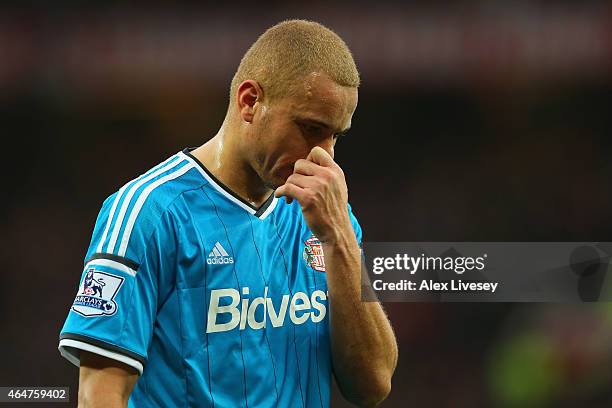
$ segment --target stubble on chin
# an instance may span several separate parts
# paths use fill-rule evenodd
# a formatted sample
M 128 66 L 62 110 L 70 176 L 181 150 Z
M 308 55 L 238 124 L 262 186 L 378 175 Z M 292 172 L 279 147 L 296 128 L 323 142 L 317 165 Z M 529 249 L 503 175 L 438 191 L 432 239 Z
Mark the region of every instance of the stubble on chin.
M 284 184 L 285 181 L 280 178 L 273 175 L 266 174 L 265 169 L 263 157 L 259 156 L 255 156 L 255 166 L 257 166 L 252 169 L 255 171 L 262 182 L 263 186 L 268 189 L 274 190 Z
M 269 181 L 265 181 L 264 179 L 264 186 L 269 189 L 274 190 L 275 190 L 283 184 L 285 183 L 280 184 L 277 182 Z

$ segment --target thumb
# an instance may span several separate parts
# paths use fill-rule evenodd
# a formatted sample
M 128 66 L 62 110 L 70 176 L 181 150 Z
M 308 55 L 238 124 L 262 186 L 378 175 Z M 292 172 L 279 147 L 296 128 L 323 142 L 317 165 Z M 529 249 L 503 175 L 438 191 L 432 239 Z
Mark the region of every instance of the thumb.
M 306 159 L 321 166 L 326 167 L 331 167 L 335 163 L 333 159 L 329 153 L 319 146 L 315 146 L 310 152 Z

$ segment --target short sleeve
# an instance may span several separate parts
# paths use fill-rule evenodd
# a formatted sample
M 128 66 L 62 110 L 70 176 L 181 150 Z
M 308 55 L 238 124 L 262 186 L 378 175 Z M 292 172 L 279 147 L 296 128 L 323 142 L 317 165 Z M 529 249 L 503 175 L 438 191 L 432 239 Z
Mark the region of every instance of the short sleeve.
M 175 254 L 176 242 L 170 215 L 159 213 L 154 201 L 140 208 L 127 206 L 122 220 L 121 216 L 122 204 L 120 191 L 105 201 L 99 214 L 86 257 L 77 292 L 60 335 L 59 348 L 61 355 L 76 365 L 80 366 L 80 352 L 84 350 L 125 363 L 142 374 L 147 358 L 147 350 L 151 339 L 160 296 L 167 288 L 160 287 L 166 280 L 161 275 L 173 269 L 172 258 Z M 130 215 L 136 210 L 140 211 L 136 217 Z

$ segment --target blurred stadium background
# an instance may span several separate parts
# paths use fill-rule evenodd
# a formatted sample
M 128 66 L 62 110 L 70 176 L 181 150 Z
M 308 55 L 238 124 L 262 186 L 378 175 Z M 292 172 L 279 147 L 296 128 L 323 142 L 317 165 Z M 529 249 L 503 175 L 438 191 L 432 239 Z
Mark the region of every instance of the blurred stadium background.
M 244 51 L 264 29 L 285 18 L 314 18 L 338 32 L 353 49 L 363 80 L 352 132 L 337 148 L 337 158 L 348 176 L 351 202 L 369 241 L 612 241 L 612 4 L 592 1 L 440 1 L 392 2 L 277 2 L 257 4 L 233 1 L 231 7 L 211 7 L 195 3 L 105 1 L 96 6 L 74 1 L 56 1 L 50 7 L 4 1 L 0 13 L 0 102 L 4 196 L 0 221 L 2 259 L 0 385 L 68 385 L 77 393 L 77 370 L 59 356 L 56 339 L 75 292 L 94 221 L 103 199 L 125 182 L 184 147 L 200 145 L 215 133 L 225 113 L 229 83 Z M 606 304 L 570 305 L 520 304 L 386 304 L 400 343 L 400 359 L 387 407 L 609 407 L 612 403 L 612 308 Z M 332 406 L 347 406 L 335 392 Z

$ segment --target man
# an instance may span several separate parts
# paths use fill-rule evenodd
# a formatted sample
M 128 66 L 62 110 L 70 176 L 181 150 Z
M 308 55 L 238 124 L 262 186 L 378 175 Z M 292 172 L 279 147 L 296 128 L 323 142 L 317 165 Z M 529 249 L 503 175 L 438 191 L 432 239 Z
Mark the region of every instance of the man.
M 335 140 L 347 131 L 357 104 L 358 72 L 348 47 L 335 33 L 314 22 L 295 20 L 280 23 L 266 31 L 245 54 L 231 84 L 229 108 L 223 124 L 214 138 L 195 150 L 185 149 L 121 188 L 104 202 L 86 258 L 84 273 L 92 279 L 105 280 L 104 296 L 83 294 L 82 283 L 60 336 L 60 352 L 80 368 L 80 406 L 112 406 L 328 407 L 332 370 L 345 397 L 358 405 L 376 405 L 388 395 L 397 357 L 397 346 L 390 324 L 378 302 L 360 302 L 361 230 L 348 205 L 348 192 L 343 172 L 333 159 Z

